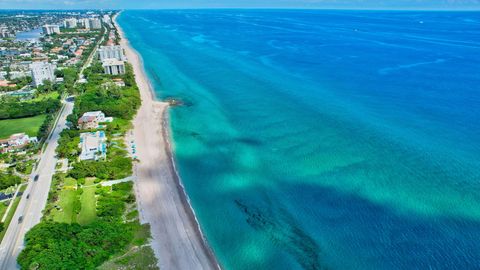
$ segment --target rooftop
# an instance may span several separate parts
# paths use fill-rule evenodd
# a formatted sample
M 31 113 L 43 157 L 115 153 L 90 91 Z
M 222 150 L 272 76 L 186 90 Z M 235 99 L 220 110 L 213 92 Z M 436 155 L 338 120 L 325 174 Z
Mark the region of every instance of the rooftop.
M 105 59 L 102 63 L 103 66 L 107 66 L 120 65 L 124 65 L 124 61 L 118 60 L 114 58 L 110 58 L 112 59 Z

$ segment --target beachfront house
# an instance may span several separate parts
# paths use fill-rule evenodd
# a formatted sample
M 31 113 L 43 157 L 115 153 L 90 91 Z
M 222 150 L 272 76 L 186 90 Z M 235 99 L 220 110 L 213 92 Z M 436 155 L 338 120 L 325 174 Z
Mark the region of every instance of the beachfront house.
M 99 131 L 95 132 L 80 133 L 80 143 L 81 153 L 79 157 L 80 160 L 98 160 L 106 157 L 107 148 L 106 147 L 106 142 L 107 140 L 104 131 Z
M 107 119 L 102 111 L 93 111 L 89 112 L 85 112 L 78 120 L 78 128 L 81 129 L 94 129 L 99 128 L 99 123 L 106 122 L 108 122 Z

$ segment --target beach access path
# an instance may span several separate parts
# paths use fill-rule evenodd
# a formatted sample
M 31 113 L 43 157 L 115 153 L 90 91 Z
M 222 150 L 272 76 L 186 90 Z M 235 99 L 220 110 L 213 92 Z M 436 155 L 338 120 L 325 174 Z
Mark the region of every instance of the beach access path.
M 152 236 L 152 248 L 158 260 L 158 266 L 162 269 L 176 270 L 215 269 L 220 268 L 211 250 L 205 242 L 187 198 L 176 173 L 173 162 L 168 137 L 169 137 L 167 103 L 155 101 L 150 84 L 146 76 L 141 58 L 130 46 L 115 17 L 114 21 L 121 36 L 121 45 L 125 50 L 128 61 L 133 65 L 137 83 L 141 94 L 142 104 L 134 121 L 134 128 L 128 139 L 134 141 L 136 145 L 136 154 L 139 160 L 134 167 L 134 186 L 139 209 L 141 222 L 150 224 Z

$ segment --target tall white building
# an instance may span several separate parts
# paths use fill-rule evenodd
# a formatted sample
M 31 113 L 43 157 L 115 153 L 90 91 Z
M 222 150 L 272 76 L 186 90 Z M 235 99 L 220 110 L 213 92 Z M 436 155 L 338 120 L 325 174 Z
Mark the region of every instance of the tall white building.
M 111 18 L 108 14 L 104 14 L 106 15 L 103 15 L 103 22 L 109 24 L 111 23 Z
M 113 28 L 112 20 L 110 16 L 111 15 L 105 14 L 102 19 L 103 23 L 107 24 L 110 28 Z
M 100 19 L 96 18 L 93 18 L 89 20 L 90 28 L 93 29 L 101 29 L 102 27 L 102 23 Z
M 79 25 L 87 29 L 91 28 L 90 27 L 90 23 L 88 18 L 81 18 L 83 19 L 79 19 L 78 22 Z
M 11 33 L 7 27 L 0 27 L 0 38 L 6 38 L 13 37 L 15 36 Z
M 42 28 L 44 34 L 47 35 L 51 35 L 55 33 L 59 34 L 60 32 L 60 27 L 57 25 L 44 25 Z
M 56 65 L 46 62 L 32 62 L 34 63 L 30 64 L 30 69 L 33 81 L 34 86 L 37 87 L 40 85 L 43 85 L 44 80 L 48 80 L 52 82 L 55 82 L 56 78 L 54 73 L 56 68 Z
M 77 26 L 77 19 L 75 18 L 69 18 L 64 21 L 64 27 L 67 28 L 76 28 Z
M 114 59 L 123 61 L 125 58 L 123 50 L 121 46 L 117 45 L 112 45 L 110 46 L 102 46 L 98 49 L 98 53 L 100 61 L 103 61 L 107 59 Z
M 115 59 L 105 59 L 102 63 L 104 70 L 105 74 L 112 75 L 116 75 L 125 74 L 125 66 L 124 61 L 122 61 Z

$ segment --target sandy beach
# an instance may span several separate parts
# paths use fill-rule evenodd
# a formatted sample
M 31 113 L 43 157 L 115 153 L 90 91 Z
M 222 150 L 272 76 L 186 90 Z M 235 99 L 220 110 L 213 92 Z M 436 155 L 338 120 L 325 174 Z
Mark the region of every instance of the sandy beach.
M 134 166 L 135 190 L 140 213 L 141 223 L 150 223 L 152 236 L 152 247 L 158 260 L 160 269 L 183 269 L 187 270 L 200 269 L 221 269 L 212 251 L 208 246 L 199 227 L 195 216 L 176 171 L 172 156 L 169 140 L 170 135 L 168 120 L 168 103 L 156 101 L 150 84 L 143 67 L 143 62 L 135 50 L 131 48 L 116 20 L 114 20 L 122 38 L 121 45 L 125 49 L 128 60 L 133 66 L 138 86 L 141 94 L 142 104 L 135 119 L 133 132 L 129 135 L 129 140 L 136 142 L 137 156 L 140 161 Z

